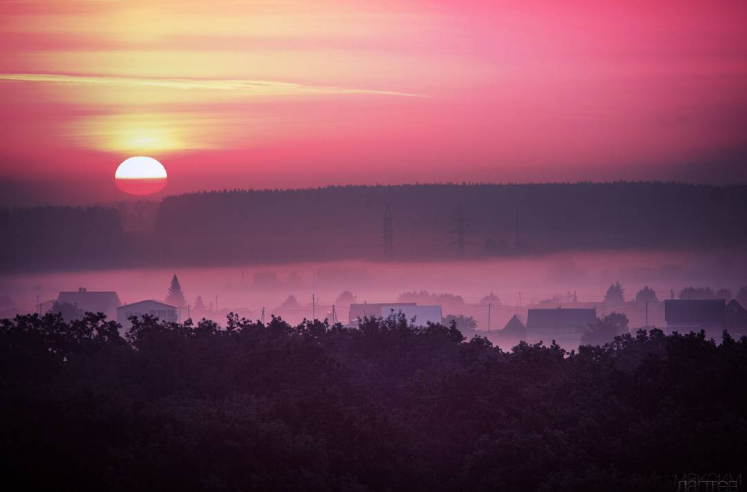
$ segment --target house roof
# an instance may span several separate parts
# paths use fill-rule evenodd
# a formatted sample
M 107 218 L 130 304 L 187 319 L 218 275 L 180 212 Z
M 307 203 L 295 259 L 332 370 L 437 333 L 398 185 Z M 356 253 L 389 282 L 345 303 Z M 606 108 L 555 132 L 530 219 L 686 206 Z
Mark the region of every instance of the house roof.
M 725 311 L 725 317 L 724 321 L 727 326 L 747 326 L 747 311 L 736 299 L 732 299 L 726 306 Z
M 559 308 L 550 309 L 528 309 L 527 329 L 560 328 L 569 328 L 584 327 L 596 320 L 596 309 Z
M 720 323 L 724 321 L 725 307 L 725 299 L 710 299 L 708 300 L 665 300 L 665 321 L 668 323 Z
M 60 292 L 56 302 L 73 304 L 85 312 L 109 312 L 120 306 L 121 302 L 116 292 L 110 291 L 102 291 L 98 292 L 79 289 L 78 291 L 64 292 Z
M 160 301 L 154 300 L 144 300 L 133 303 L 123 305 L 117 308 L 118 310 L 140 305 L 148 303 L 152 304 L 156 304 L 163 308 L 170 309 L 177 309 L 177 307 Z
M 508 322 L 504 328 L 501 333 L 505 335 L 526 335 L 526 328 L 519 318 L 515 314 Z
M 413 302 L 409 303 L 354 303 L 350 305 L 349 318 L 350 321 L 355 321 L 359 318 L 363 319 L 365 317 L 382 317 L 382 307 L 391 307 L 416 306 L 416 303 Z
M 426 326 L 428 322 L 437 323 L 443 323 L 442 307 L 438 305 L 433 305 L 419 306 L 415 304 L 408 305 L 394 304 L 381 305 L 380 312 L 380 316 L 383 318 L 401 313 L 410 321 L 414 318 L 413 326 Z

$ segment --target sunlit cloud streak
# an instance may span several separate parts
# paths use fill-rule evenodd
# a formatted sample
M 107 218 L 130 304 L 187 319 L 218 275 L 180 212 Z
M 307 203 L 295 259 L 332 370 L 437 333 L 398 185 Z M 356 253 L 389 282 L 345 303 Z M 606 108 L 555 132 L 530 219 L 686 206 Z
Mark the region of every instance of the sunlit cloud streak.
M 632 2 L 609 0 L 568 0 L 561 5 L 535 0 L 408 0 L 35 0 L 2 0 L 0 11 L 0 123 L 0 179 L 36 181 L 56 175 L 59 189 L 85 188 L 80 200 L 106 199 L 99 183 L 108 182 L 120 162 L 131 155 L 152 155 L 169 169 L 170 193 L 227 187 L 288 187 L 359 183 L 400 183 L 418 181 L 519 181 L 659 179 L 734 181 L 745 175 L 747 108 L 747 4 L 744 0 Z
M 55 84 L 111 86 L 120 87 L 149 87 L 188 90 L 230 91 L 238 95 L 249 96 L 308 95 L 331 95 L 358 94 L 415 97 L 420 95 L 401 92 L 349 88 L 329 86 L 312 86 L 286 82 L 259 80 L 190 79 L 138 78 L 130 77 L 90 76 L 55 74 L 0 74 L 0 80 Z

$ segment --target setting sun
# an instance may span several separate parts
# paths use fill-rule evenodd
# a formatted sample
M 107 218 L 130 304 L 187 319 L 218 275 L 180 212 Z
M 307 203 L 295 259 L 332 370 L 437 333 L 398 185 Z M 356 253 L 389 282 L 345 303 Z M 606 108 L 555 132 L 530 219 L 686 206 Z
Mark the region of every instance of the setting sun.
M 118 188 L 126 193 L 134 195 L 148 195 L 160 191 L 165 187 L 167 178 L 167 173 L 163 165 L 158 161 L 150 157 L 140 156 L 136 156 L 127 159 L 120 164 L 115 173 L 115 180 Z

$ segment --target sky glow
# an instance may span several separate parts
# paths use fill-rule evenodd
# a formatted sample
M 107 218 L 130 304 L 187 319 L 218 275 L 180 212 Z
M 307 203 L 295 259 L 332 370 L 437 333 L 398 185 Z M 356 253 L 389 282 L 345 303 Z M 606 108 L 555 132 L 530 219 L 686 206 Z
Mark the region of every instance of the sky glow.
M 349 184 L 461 181 L 502 182 L 649 179 L 724 182 L 747 180 L 747 89 L 747 3 L 738 0 L 633 2 L 573 0 L 560 4 L 532 1 L 501 1 L 285 0 L 281 1 L 5 0 L 0 15 L 3 42 L 0 48 L 0 188 L 21 191 L 7 195 L 5 201 L 51 202 L 99 201 L 110 192 L 102 187 L 125 157 L 142 154 L 155 156 L 169 168 L 170 192 L 237 187 L 295 187 Z

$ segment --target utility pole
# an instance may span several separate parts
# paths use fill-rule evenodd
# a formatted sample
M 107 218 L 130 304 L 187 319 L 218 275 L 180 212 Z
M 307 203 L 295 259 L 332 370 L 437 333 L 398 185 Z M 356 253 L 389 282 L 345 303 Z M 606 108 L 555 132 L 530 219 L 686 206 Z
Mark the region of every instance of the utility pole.
M 265 308 L 266 307 L 262 306 L 261 315 L 261 322 L 264 326 L 265 322 Z
M 41 316 L 42 312 L 40 297 L 38 293 L 36 296 L 36 302 L 38 310 L 38 315 Z
M 390 256 L 393 252 L 393 220 L 391 210 L 389 205 L 387 202 L 385 209 L 383 221 L 383 231 L 384 251 L 385 255 Z
M 488 329 L 489 333 L 491 329 L 491 310 L 492 304 L 490 301 L 488 304 Z
M 313 320 L 316 320 L 315 311 L 315 294 L 312 294 L 312 316 Z
M 187 305 L 188 315 L 187 319 L 190 319 L 191 317 L 191 307 L 189 304 Z
M 336 309 L 334 304 L 333 303 L 332 310 L 332 320 L 333 324 L 336 324 Z
M 466 222 L 464 218 L 462 206 L 460 205 L 457 210 L 457 216 L 455 220 L 456 228 L 450 232 L 457 234 L 457 257 L 464 257 L 465 234 L 467 226 Z

